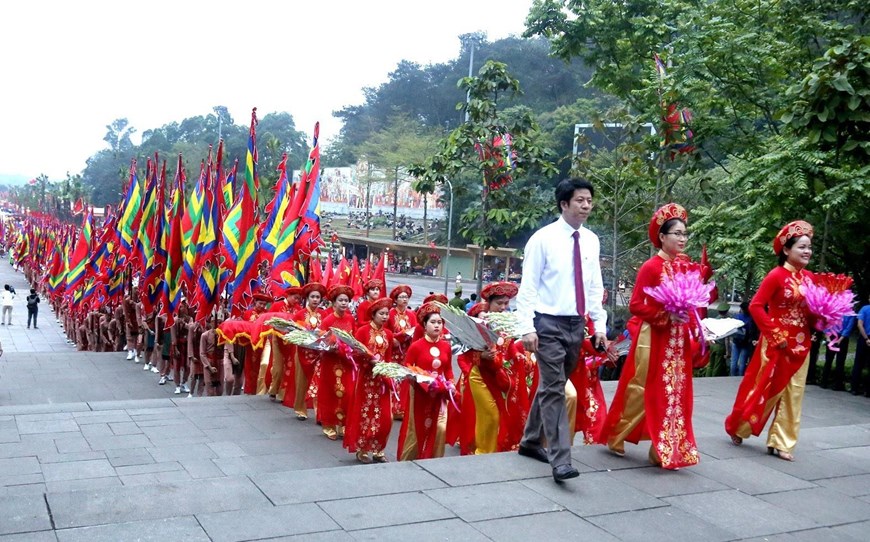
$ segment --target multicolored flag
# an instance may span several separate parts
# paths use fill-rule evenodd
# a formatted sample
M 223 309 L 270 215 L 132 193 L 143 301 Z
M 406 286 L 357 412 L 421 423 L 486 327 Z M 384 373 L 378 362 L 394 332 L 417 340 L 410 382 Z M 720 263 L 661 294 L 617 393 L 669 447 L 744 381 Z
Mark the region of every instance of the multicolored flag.
M 258 245 L 256 217 L 257 197 L 256 190 L 259 184 L 256 155 L 256 108 L 253 109 L 247 152 L 245 179 L 240 197 L 231 208 L 223 225 L 223 252 L 227 266 L 231 270 L 230 285 L 232 292 L 231 304 L 233 313 L 239 313 L 244 305 L 245 296 L 251 291 L 251 283 L 257 280 L 257 267 Z
M 83 284 L 87 270 L 93 236 L 93 210 L 91 209 L 84 218 L 82 226 L 69 261 L 69 270 L 66 277 L 66 282 L 65 289 L 71 292 Z
M 181 220 L 182 228 L 183 272 L 185 282 L 188 286 L 188 290 L 192 290 L 195 282 L 197 253 L 197 245 L 205 204 L 205 186 L 210 182 L 212 164 L 211 159 L 212 147 L 209 146 L 207 165 L 205 161 L 201 162 L 200 173 L 197 183 L 190 195 L 188 202 L 184 209 L 184 214 Z
M 277 169 L 280 173 L 275 188 L 275 195 L 265 209 L 266 219 L 262 226 L 260 249 L 260 258 L 273 262 L 275 258 L 281 236 L 284 217 L 291 203 L 292 195 L 292 189 L 286 170 L 288 154 L 284 153 Z
M 275 247 L 270 279 L 283 289 L 293 286 L 300 286 L 297 269 L 303 255 L 307 257 L 313 248 L 309 242 L 311 230 L 311 226 L 305 227 L 309 209 L 314 217 L 319 213 L 319 123 L 315 123 L 314 144 L 294 192 L 292 201 L 285 213 L 279 239 Z M 299 241 L 301 231 L 303 235 L 303 242 Z M 301 245 L 308 250 L 300 250 Z M 319 221 L 317 229 L 319 236 Z
M 168 235 L 163 286 L 163 302 L 160 315 L 166 315 L 166 327 L 171 326 L 174 322 L 174 317 L 181 299 L 181 286 L 183 269 L 182 262 L 184 255 L 182 244 L 183 230 L 182 220 L 185 213 L 184 185 L 185 177 L 181 153 L 179 154 L 175 179 L 175 187 L 171 196 L 170 219 L 167 231 Z
M 130 169 L 130 176 L 125 198 L 120 211 L 119 225 L 120 248 L 119 255 L 128 259 L 132 256 L 142 214 L 142 190 L 136 174 L 136 160 L 133 158 Z
M 220 228 L 220 201 L 221 195 L 218 191 L 221 185 L 220 179 L 211 176 L 205 190 L 205 206 L 200 227 L 196 250 L 197 256 L 197 277 L 193 302 L 197 308 L 195 319 L 202 322 L 213 309 L 217 301 L 221 285 L 220 280 L 220 253 L 217 241 Z M 220 173 L 223 144 L 221 140 L 218 147 L 216 171 Z

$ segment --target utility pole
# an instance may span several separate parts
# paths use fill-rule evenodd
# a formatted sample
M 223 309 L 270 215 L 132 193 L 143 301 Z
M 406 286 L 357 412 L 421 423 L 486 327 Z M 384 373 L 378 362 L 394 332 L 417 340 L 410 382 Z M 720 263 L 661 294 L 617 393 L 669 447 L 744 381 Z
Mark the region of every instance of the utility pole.
M 479 31 L 477 32 L 460 35 L 459 38 L 464 49 L 468 48 L 470 52 L 468 77 L 473 77 L 473 65 L 475 48 L 480 46 L 480 45 L 486 38 L 486 33 Z M 468 106 L 470 101 L 470 89 L 467 90 L 466 103 L 464 118 L 464 122 L 468 122 L 469 118 Z M 459 122 L 463 122 L 462 115 Z
M 367 166 L 366 187 L 365 215 L 364 217 L 366 229 L 366 233 L 365 235 L 368 239 L 370 231 L 369 220 L 370 198 L 370 191 L 371 181 L 372 167 L 370 161 Z
M 393 225 L 392 238 L 395 242 L 396 239 L 397 225 L 397 210 L 398 188 L 398 184 L 399 180 L 398 176 L 399 172 L 399 165 L 395 166 L 394 193 Z

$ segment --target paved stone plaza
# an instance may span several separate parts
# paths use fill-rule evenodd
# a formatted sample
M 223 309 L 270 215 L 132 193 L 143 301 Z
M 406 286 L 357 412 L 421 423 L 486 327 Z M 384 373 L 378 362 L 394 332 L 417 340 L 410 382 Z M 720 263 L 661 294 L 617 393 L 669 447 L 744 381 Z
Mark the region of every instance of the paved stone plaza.
M 291 411 L 262 397 L 187 398 L 173 395 L 173 386 L 157 386 L 155 376 L 118 354 L 77 353 L 65 341 L 53 316 L 43 303 L 39 330 L 25 330 L 24 280 L 0 262 L 0 279 L 18 289 L 13 326 L 0 328 L 5 353 L 0 360 L 0 541 L 74 541 L 411 540 L 640 540 L 651 541 L 798 540 L 868 540 L 870 532 L 870 399 L 808 387 L 796 463 L 789 463 L 764 454 L 764 439 L 751 439 L 738 449 L 723 433 L 722 422 L 737 389 L 737 378 L 696 379 L 694 428 L 703 458 L 699 466 L 670 473 L 647 465 L 647 444 L 627 447 L 627 458 L 617 458 L 600 447 L 575 447 L 573 457 L 581 477 L 560 486 L 553 482 L 548 466 L 511 454 L 463 457 L 381 465 L 359 465 L 337 443 L 325 440 L 314 423 L 296 421 Z M 394 458 L 397 424 L 389 451 Z M 609 398 L 615 383 L 605 383 Z

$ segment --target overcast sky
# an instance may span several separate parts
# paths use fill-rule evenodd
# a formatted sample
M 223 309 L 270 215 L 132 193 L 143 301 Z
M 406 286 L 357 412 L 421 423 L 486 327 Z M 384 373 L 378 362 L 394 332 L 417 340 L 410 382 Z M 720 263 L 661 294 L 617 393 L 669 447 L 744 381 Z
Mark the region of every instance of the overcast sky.
M 24 0 L 4 4 L 0 48 L 0 175 L 19 175 L 29 178 L 45 173 L 52 181 L 82 170 L 88 157 L 105 146 L 106 124 L 123 116 L 137 129 L 136 144 L 142 131 L 191 116 L 210 114 L 214 105 L 226 105 L 236 122 L 245 124 L 254 105 L 260 115 L 283 110 L 293 115 L 297 128 L 311 135 L 315 121 L 321 121 L 321 139 L 326 142 L 338 133 L 341 123 L 330 114 L 347 105 L 362 104 L 362 87 L 380 85 L 403 58 L 425 65 L 454 59 L 460 54 L 459 34 L 484 30 L 489 41 L 521 33 L 533 0 L 441 0 L 433 2 L 374 0 L 243 1 L 151 0 L 145 2 L 81 0 L 71 1 Z M 272 74 L 262 78 L 228 77 L 230 67 L 240 74 L 245 66 L 253 74 Z

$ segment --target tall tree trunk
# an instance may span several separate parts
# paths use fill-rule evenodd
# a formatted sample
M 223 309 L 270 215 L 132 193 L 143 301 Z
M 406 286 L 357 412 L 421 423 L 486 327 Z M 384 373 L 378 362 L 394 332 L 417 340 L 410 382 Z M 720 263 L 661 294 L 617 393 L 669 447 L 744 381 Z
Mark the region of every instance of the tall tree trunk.
M 819 271 L 826 271 L 826 258 L 828 243 L 828 237 L 829 227 L 832 210 L 829 206 L 826 212 L 825 219 L 823 225 L 821 254 L 819 266 Z
M 423 221 L 424 239 L 424 243 L 428 245 L 429 241 L 428 226 L 427 205 L 428 201 L 427 200 L 428 194 L 424 192 L 423 195 L 424 212 Z
M 481 292 L 483 288 L 483 282 L 484 262 L 485 258 L 484 254 L 485 250 L 485 240 L 479 248 L 478 261 L 477 292 Z M 488 193 L 485 185 L 482 200 L 481 223 L 481 228 L 482 238 L 486 240 L 487 222 L 487 207 Z

